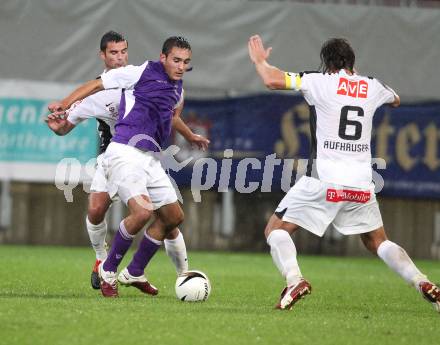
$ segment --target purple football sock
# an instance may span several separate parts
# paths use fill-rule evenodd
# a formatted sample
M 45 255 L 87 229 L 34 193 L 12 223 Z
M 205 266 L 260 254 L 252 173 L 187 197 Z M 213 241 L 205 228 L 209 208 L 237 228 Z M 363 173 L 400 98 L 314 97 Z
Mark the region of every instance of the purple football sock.
M 104 271 L 117 272 L 117 269 L 124 256 L 128 250 L 130 246 L 133 241 L 134 236 L 129 234 L 126 230 L 122 220 L 119 227 L 119 231 L 115 234 L 110 251 L 106 260 L 104 261 L 103 266 Z
M 138 249 L 134 255 L 132 260 L 128 266 L 128 272 L 133 276 L 137 277 L 143 275 L 145 268 L 148 264 L 151 259 L 155 254 L 159 248 L 161 244 L 161 242 L 151 238 L 145 233 L 139 245 Z

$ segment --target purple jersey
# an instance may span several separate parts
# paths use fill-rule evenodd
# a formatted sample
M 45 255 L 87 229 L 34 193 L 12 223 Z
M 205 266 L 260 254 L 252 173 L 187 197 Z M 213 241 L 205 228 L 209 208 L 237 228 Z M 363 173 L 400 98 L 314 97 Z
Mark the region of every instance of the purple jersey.
M 183 97 L 182 81 L 174 81 L 170 79 L 160 61 L 147 61 L 140 66 L 130 65 L 112 70 L 102 75 L 102 81 L 105 89 L 123 88 L 119 110 L 119 117 L 115 127 L 115 133 L 112 140 L 119 143 L 130 145 L 145 151 L 159 151 L 162 146 L 170 135 L 172 118 L 174 109 L 182 103 Z

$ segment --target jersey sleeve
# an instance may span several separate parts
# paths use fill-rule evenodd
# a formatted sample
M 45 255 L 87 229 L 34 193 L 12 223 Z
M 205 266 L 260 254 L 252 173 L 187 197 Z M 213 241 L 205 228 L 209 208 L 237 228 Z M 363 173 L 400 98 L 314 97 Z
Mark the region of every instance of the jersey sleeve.
M 72 104 L 70 108 L 66 111 L 67 115 L 67 120 L 74 125 L 78 125 L 81 122 L 91 117 L 91 113 L 93 110 L 91 103 L 88 98 L 86 98 L 80 101 L 78 101 Z
M 74 125 L 76 125 L 85 120 L 92 118 L 99 118 L 109 116 L 110 112 L 103 102 L 104 101 L 100 101 L 100 93 L 107 91 L 102 91 L 85 98 L 81 101 L 75 102 L 66 112 L 68 116 L 66 119 Z
M 322 73 L 314 72 L 298 72 L 300 73 L 285 72 L 286 89 L 290 89 L 300 91 L 303 95 L 305 99 L 309 104 L 313 104 L 316 102 L 317 94 L 314 90 L 314 85 L 319 83 L 318 79 L 322 76 Z
M 115 69 L 113 69 L 101 75 L 102 82 L 105 89 L 114 89 L 118 88 L 130 89 L 135 85 L 140 78 L 143 72 L 148 64 L 148 60 L 145 63 L 139 66 L 129 65 Z
M 393 103 L 397 95 L 393 89 L 377 79 L 374 79 L 376 84 L 377 93 L 376 94 L 377 102 L 378 106 L 385 104 Z

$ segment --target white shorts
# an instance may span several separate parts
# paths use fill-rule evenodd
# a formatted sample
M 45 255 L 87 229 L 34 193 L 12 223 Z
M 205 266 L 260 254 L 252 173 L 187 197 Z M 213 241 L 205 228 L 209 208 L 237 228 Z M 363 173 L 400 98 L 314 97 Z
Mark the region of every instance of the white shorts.
M 104 154 L 100 154 L 97 158 L 95 174 L 94 174 L 90 189 L 91 192 L 108 192 L 107 179 L 105 175 L 104 168 L 102 163 Z
M 154 156 L 151 152 L 145 152 L 123 144 L 111 142 L 104 154 L 102 164 L 107 181 L 108 192 L 111 198 L 117 193 L 124 203 L 127 204 L 129 199 L 137 196 L 144 195 L 149 197 L 153 205 L 153 209 L 157 209 L 165 205 L 178 201 L 176 192 L 168 176 L 162 166 L 159 159 Z
M 323 236 L 328 226 L 332 224 L 336 230 L 345 235 L 358 234 L 372 231 L 379 228 L 383 225 L 382 219 L 374 191 L 374 186 L 366 190 L 327 183 L 311 177 L 303 176 L 288 192 L 277 207 L 275 214 L 284 221 L 296 224 L 313 233 L 319 236 Z

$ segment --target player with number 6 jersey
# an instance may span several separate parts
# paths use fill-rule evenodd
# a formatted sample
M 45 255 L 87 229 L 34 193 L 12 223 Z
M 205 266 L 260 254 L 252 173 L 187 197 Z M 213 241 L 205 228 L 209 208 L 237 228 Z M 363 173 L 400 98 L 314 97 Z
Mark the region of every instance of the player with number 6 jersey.
M 376 79 L 359 75 L 354 68 L 355 54 L 347 40 L 339 38 L 330 39 L 323 44 L 320 54 L 321 60 L 321 72 L 290 73 L 281 70 L 267 62 L 272 48 L 265 49 L 260 37 L 256 35 L 250 38 L 248 44 L 250 59 L 255 65 L 258 74 L 269 89 L 294 90 L 300 91 L 310 107 L 311 151 L 307 173 L 293 186 L 282 200 L 266 226 L 265 234 L 275 264 L 287 282 L 276 307 L 283 310 L 290 310 L 297 301 L 311 293 L 311 285 L 302 275 L 297 260 L 297 251 L 291 235 L 301 227 L 319 236 L 324 234 L 330 224 L 344 235 L 359 234 L 366 248 L 381 258 L 386 264 L 419 292 L 436 310 L 440 312 L 440 289 L 419 271 L 403 248 L 387 239 L 372 182 L 371 153 L 370 147 L 373 117 L 377 108 L 386 103 L 396 108 L 400 103 L 400 98 L 393 90 Z
M 307 72 L 299 73 L 285 73 L 286 88 L 301 91 L 311 110 L 312 134 L 314 138 L 311 158 L 316 159 L 316 167 L 318 176 L 321 181 L 359 188 L 369 188 L 372 181 L 371 158 L 371 151 L 370 147 L 373 117 L 376 109 L 385 103 L 393 103 L 397 96 L 394 91 L 374 78 L 361 76 L 355 73 L 351 74 L 344 69 L 334 73 Z

